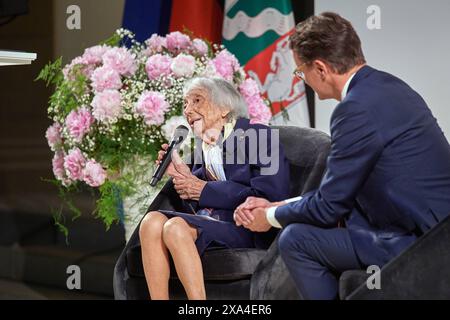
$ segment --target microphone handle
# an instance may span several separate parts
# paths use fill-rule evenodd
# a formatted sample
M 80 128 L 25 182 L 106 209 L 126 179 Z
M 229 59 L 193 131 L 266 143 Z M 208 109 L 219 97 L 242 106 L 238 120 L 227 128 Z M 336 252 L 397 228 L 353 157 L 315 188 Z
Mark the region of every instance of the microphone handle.
M 172 140 L 164 155 L 154 173 L 150 184 L 154 188 L 159 181 L 160 181 L 166 170 L 171 161 L 171 154 L 173 149 L 177 142 L 177 141 Z

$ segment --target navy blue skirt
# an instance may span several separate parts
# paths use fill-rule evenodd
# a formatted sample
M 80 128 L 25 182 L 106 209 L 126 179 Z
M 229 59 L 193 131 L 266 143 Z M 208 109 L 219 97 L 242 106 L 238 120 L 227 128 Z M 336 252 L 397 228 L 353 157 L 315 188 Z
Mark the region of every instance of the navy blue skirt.
M 168 217 L 168 218 L 179 217 L 183 218 L 188 224 L 197 229 L 198 236 L 195 244 L 201 257 L 207 248 L 255 248 L 255 233 L 241 226 L 238 227 L 234 222 L 223 221 L 217 220 L 207 216 L 190 214 L 165 210 L 157 210 L 160 212 Z

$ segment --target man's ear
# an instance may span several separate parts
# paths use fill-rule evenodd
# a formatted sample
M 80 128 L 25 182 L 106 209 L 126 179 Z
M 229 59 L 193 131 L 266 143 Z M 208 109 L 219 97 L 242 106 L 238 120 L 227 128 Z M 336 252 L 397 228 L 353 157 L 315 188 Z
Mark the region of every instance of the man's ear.
M 321 60 L 317 59 L 313 61 L 313 63 L 315 67 L 315 69 L 318 74 L 320 79 L 323 81 L 330 72 L 331 71 L 328 65 L 324 62 Z

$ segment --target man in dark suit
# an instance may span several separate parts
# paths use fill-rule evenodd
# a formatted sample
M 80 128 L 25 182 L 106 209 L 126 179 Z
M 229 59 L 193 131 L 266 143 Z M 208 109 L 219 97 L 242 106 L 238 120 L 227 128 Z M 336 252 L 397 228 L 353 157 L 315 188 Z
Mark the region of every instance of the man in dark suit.
M 330 126 L 332 144 L 325 174 L 318 190 L 278 203 L 273 203 L 257 198 L 251 197 L 235 211 L 236 224 L 241 224 L 254 231 L 263 231 L 272 226 L 282 228 L 279 243 L 280 252 L 302 296 L 308 299 L 333 299 L 337 297 L 338 287 L 337 274 L 349 269 L 365 268 L 370 265 L 383 266 L 450 213 L 450 147 L 436 120 L 420 95 L 401 80 L 387 73 L 379 71 L 366 65 L 358 35 L 348 21 L 333 12 L 311 17 L 299 24 L 290 40 L 297 66 L 295 74 L 311 86 L 321 99 L 333 98 L 340 101 L 332 114 Z

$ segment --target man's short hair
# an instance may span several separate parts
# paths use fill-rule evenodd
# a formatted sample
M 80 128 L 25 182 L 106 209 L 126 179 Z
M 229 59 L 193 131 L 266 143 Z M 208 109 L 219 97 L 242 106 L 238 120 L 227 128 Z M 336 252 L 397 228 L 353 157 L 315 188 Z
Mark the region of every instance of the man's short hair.
M 298 56 L 302 61 L 308 64 L 317 59 L 323 60 L 335 70 L 338 74 L 342 74 L 346 72 L 356 65 L 364 64 L 365 60 L 361 46 L 361 42 L 356 32 L 349 21 L 337 14 L 332 12 L 325 12 L 319 15 L 310 17 L 296 26 L 295 33 L 290 36 L 290 47 Z

